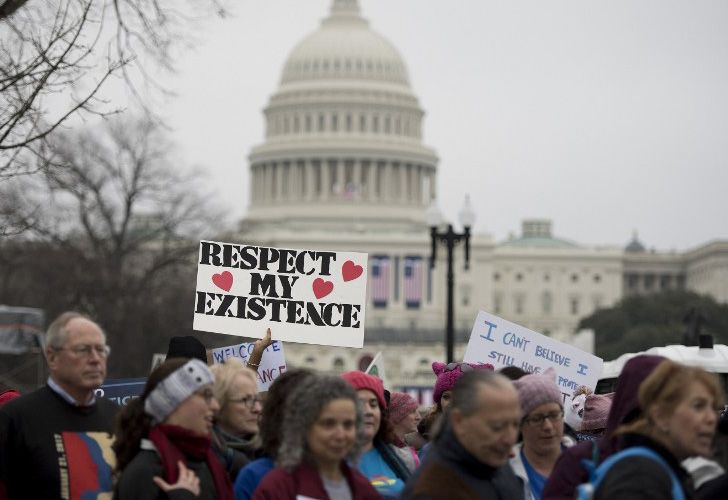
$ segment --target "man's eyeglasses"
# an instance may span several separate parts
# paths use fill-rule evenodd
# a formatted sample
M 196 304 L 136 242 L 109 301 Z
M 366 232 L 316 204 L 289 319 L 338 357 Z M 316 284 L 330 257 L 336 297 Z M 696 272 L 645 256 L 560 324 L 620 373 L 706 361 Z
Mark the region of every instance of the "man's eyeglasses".
M 543 424 L 547 419 L 552 423 L 557 423 L 564 417 L 564 412 L 561 410 L 543 414 L 535 415 L 523 418 L 523 422 L 526 424 L 538 426 Z
M 262 399 L 256 395 L 251 395 L 236 399 L 228 399 L 229 402 L 234 403 L 241 403 L 247 407 L 247 409 L 252 410 L 255 406 L 256 403 L 262 403 Z
M 76 345 L 78 346 L 69 347 L 53 348 L 56 350 L 68 350 L 76 356 L 81 357 L 91 357 L 92 353 L 96 353 L 99 357 L 104 358 L 108 357 L 110 353 L 111 349 L 108 345 Z
M 444 371 L 447 372 L 452 371 L 458 367 L 460 367 L 461 372 L 465 373 L 466 372 L 473 371 L 473 367 L 470 364 L 466 363 L 456 362 L 452 362 L 447 365 L 446 366 Z

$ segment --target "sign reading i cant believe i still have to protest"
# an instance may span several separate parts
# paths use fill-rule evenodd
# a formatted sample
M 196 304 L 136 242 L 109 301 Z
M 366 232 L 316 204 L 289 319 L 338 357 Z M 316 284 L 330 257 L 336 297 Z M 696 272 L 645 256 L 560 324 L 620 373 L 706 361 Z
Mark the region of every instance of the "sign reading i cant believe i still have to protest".
M 267 328 L 271 328 L 274 339 L 283 341 L 359 348 L 363 346 L 365 317 L 367 270 L 367 254 L 363 253 L 286 249 L 208 241 L 200 241 L 193 327 L 198 330 L 249 337 L 263 337 Z

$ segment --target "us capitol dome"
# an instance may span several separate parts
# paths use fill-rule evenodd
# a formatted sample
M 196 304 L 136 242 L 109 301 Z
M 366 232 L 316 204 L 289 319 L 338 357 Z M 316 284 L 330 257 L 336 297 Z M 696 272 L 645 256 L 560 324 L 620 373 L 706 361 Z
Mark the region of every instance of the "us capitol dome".
M 322 20 L 320 27 L 295 46 L 285 63 L 279 85 L 265 108 L 265 141 L 250 152 L 250 205 L 242 229 L 267 239 L 260 231 L 274 222 L 277 230 L 295 233 L 321 228 L 360 232 L 423 231 L 427 206 L 435 196 L 437 153 L 422 142 L 423 111 L 411 87 L 405 63 L 397 50 L 388 40 L 371 29 L 367 20 L 362 17 L 357 0 L 334 0 L 328 16 Z

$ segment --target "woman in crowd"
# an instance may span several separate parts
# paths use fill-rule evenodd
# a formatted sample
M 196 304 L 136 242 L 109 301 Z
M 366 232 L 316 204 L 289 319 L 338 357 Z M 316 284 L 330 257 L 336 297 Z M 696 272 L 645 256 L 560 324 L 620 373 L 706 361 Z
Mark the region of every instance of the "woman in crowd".
M 333 499 L 350 498 L 354 500 L 377 499 L 379 495 L 366 478 L 347 464 L 347 459 L 351 459 L 357 455 L 357 435 L 363 423 L 361 414 L 357 409 L 357 395 L 346 382 L 336 377 L 314 375 L 305 379 L 291 394 L 287 401 L 281 430 L 282 434 L 277 456 L 277 467 L 267 474 L 253 494 L 253 500 L 280 500 L 300 498 Z
M 377 377 L 357 371 L 343 373 L 342 377 L 355 389 L 363 414 L 363 431 L 362 454 L 357 465 L 359 469 L 372 483 L 379 493 L 385 496 L 396 496 L 404 487 L 405 483 L 417 466 L 414 456 L 408 449 L 398 448 L 391 443 L 391 433 L 387 417 L 387 408 L 382 380 Z
M 513 448 L 513 456 L 510 461 L 513 471 L 522 480 L 524 487 L 524 496 L 526 500 L 539 500 L 545 483 L 564 447 L 575 444 L 570 440 L 564 441 L 564 415 L 561 392 L 555 381 L 555 372 L 549 368 L 544 374 L 528 374 L 513 382 L 517 390 L 522 412 L 522 419 L 520 429 L 522 440 Z
M 229 358 L 223 363 L 212 366 L 211 370 L 215 378 L 213 389 L 214 395 L 220 406 L 213 432 L 213 447 L 233 482 L 240 469 L 256 457 L 260 447 L 260 441 L 258 437 L 261 403 L 257 391 L 256 373 L 244 365 L 240 358 Z
M 285 403 L 294 388 L 310 377 L 315 376 L 313 371 L 305 369 L 293 369 L 285 372 L 276 379 L 268 390 L 266 400 L 262 410 L 259 435 L 261 444 L 262 457 L 253 461 L 241 470 L 234 483 L 234 491 L 236 500 L 249 500 L 262 479 L 275 467 L 275 461 L 280 443 L 280 435 L 282 431 Z
M 666 358 L 650 355 L 639 355 L 629 360 L 625 365 L 619 377 L 603 436 L 596 441 L 583 442 L 563 451 L 554 468 L 542 492 L 542 500 L 570 500 L 574 498 L 576 487 L 589 480 L 587 468 L 583 466 L 582 460 L 591 460 L 596 457 L 598 462 L 603 461 L 617 450 L 619 440 L 615 433 L 619 426 L 633 421 L 640 416 L 640 410 L 638 398 L 638 390 L 640 383 Z
M 160 365 L 149 376 L 143 394 L 124 407 L 117 419 L 113 447 L 117 458 L 115 497 L 121 500 L 137 500 L 174 498 L 233 499 L 231 482 L 211 448 L 211 434 L 213 419 L 219 408 L 213 393 L 213 375 L 205 364 L 198 360 L 173 358 Z
M 391 396 L 388 408 L 388 419 L 392 430 L 393 444 L 401 448 L 408 448 L 408 444 L 406 440 L 407 436 L 417 432 L 417 426 L 421 418 L 418 410 L 419 404 L 413 397 L 408 394 L 400 392 L 394 392 Z M 419 463 L 418 458 L 415 462 Z
M 639 390 L 639 402 L 643 413 L 633 422 L 618 429 L 622 449 L 643 447 L 657 454 L 663 463 L 649 457 L 639 456 L 625 457 L 612 466 L 595 492 L 594 499 L 673 499 L 672 476 L 676 477 L 685 498 L 691 498 L 693 493 L 688 474 L 681 465 L 681 461 L 694 456 L 710 456 L 719 412 L 723 402 L 723 397 L 717 377 L 699 368 L 685 366 L 666 359 L 641 383 Z

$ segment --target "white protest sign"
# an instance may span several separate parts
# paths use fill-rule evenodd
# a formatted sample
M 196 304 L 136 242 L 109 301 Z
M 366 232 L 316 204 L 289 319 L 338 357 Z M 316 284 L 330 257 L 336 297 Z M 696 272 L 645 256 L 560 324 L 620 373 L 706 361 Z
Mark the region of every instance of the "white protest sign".
M 497 369 L 507 366 L 515 366 L 529 372 L 543 373 L 548 367 L 553 367 L 557 374 L 556 381 L 563 394 L 569 397 L 581 385 L 594 389 L 601 373 L 603 360 L 589 353 L 488 313 L 480 311 L 476 319 L 465 354 L 464 362 L 490 363 Z
M 285 249 L 207 241 L 200 241 L 193 327 L 198 330 L 248 337 L 262 337 L 267 328 L 271 328 L 279 340 L 303 343 L 362 348 L 364 338 L 367 271 L 367 254 L 362 253 Z
M 267 391 L 273 381 L 286 371 L 287 367 L 282 343 L 278 341 L 273 341 L 273 343 L 264 350 L 257 372 L 258 377 L 257 388 L 258 392 L 262 392 Z M 213 363 L 222 363 L 227 359 L 233 357 L 239 358 L 246 364 L 253 351 L 254 343 L 242 343 L 235 345 L 213 349 L 212 352 Z

